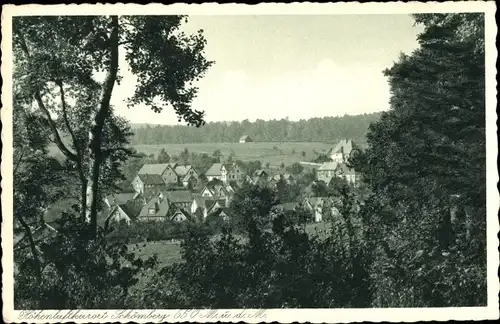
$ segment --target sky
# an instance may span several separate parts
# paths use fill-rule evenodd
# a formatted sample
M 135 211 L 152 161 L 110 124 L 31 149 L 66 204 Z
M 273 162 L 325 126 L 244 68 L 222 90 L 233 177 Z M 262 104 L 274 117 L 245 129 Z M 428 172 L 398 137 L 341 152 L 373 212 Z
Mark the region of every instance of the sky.
M 189 21 L 183 28 L 188 34 L 203 29 L 207 44 L 205 50 L 207 59 L 215 61 L 199 84 L 198 97 L 193 101 L 192 108 L 205 111 L 207 122 L 219 121 L 264 120 L 287 118 L 297 120 L 317 117 L 361 114 L 387 110 L 390 93 L 387 81 L 381 72 L 396 61 L 401 52 L 409 53 L 417 47 L 416 37 L 420 30 L 409 15 L 301 15 L 279 16 L 266 15 L 250 16 L 189 16 Z M 123 101 L 134 91 L 135 78 L 128 70 L 123 56 L 120 62 L 124 81 L 113 92 L 112 102 L 118 114 L 124 116 L 132 123 L 179 124 L 173 110 L 165 110 L 158 114 L 145 107 L 127 108 Z

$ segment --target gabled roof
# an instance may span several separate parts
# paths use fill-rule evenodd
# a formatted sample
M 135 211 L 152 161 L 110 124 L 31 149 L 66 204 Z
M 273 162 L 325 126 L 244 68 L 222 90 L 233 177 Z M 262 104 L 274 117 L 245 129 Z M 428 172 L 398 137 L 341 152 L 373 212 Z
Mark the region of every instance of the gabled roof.
M 240 141 L 245 140 L 251 140 L 251 137 L 247 135 L 243 135 L 240 139 Z
M 337 169 L 338 165 L 338 163 L 336 162 L 324 162 L 318 169 L 318 171 L 333 171 Z
M 330 154 L 341 153 L 348 155 L 350 154 L 353 149 L 359 149 L 358 145 L 356 145 L 352 140 L 342 139 L 330 152 Z
M 350 175 L 355 174 L 355 170 L 353 168 L 349 168 L 345 163 L 341 163 L 340 165 L 339 163 L 339 170 L 344 174 Z
M 32 237 L 35 242 L 41 241 L 50 236 L 55 235 L 59 232 L 58 231 L 47 223 L 45 223 L 41 225 L 32 230 Z M 27 236 L 23 235 L 22 237 L 18 237 L 18 239 L 14 241 L 14 246 L 15 250 L 24 248 L 28 246 L 27 240 Z
M 284 203 L 276 205 L 276 207 L 281 209 L 285 211 L 289 211 L 294 210 L 301 205 L 297 202 L 290 202 L 288 203 Z
M 215 163 L 206 171 L 205 175 L 208 176 L 221 176 L 221 169 L 223 164 L 221 163 Z
M 215 212 L 211 214 L 215 216 L 220 216 L 225 214 L 226 215 L 229 217 L 231 217 L 232 214 L 230 209 L 226 207 L 224 207 L 215 211 Z
M 191 192 L 187 190 L 176 190 L 174 191 L 170 191 L 162 192 L 162 195 L 166 197 L 172 203 L 189 203 L 193 201 L 193 196 Z
M 261 177 L 262 175 L 266 175 L 268 174 L 264 171 L 266 170 L 258 169 L 260 170 L 256 170 L 253 175 L 255 177 Z
M 106 197 L 110 205 L 120 205 L 125 203 L 136 198 L 139 194 L 135 192 L 124 192 L 120 193 L 117 193 L 111 194 Z
M 187 220 L 191 220 L 191 215 L 186 211 L 182 209 L 177 209 L 172 215 L 170 218 L 170 220 L 172 220 L 179 214 L 180 214 L 186 217 Z
M 204 205 L 205 198 L 202 196 L 198 194 L 193 194 L 193 203 L 196 202 L 199 207 L 203 207 Z
M 272 177 L 270 180 L 278 181 L 282 179 L 283 177 L 283 179 L 288 181 L 293 179 L 294 178 L 291 174 L 287 173 L 283 174 L 277 174 L 273 176 Z
M 273 176 L 268 180 L 272 181 L 276 181 L 277 182 L 281 180 L 282 175 L 281 174 L 277 174 Z
M 231 192 L 236 192 L 237 188 L 238 190 L 238 185 L 234 181 L 232 182 L 228 182 L 230 183 L 226 184 L 225 188 L 228 193 Z
M 186 174 L 182 180 L 182 182 L 186 182 L 190 180 L 190 178 L 192 178 L 196 180 L 198 179 L 193 175 L 189 174 Z
M 165 184 L 160 174 L 138 174 L 139 179 L 146 185 L 163 185 Z
M 217 202 L 221 207 L 225 207 L 226 205 L 226 201 L 223 199 L 205 199 L 204 202 L 204 206 L 207 211 L 210 211 L 215 205 Z
M 129 218 L 134 219 L 138 217 L 144 204 L 140 202 L 142 201 L 136 200 L 131 200 L 123 204 L 118 205 L 118 206 Z
M 162 175 L 168 167 L 173 168 L 175 168 L 176 164 L 177 163 L 166 163 L 162 164 L 144 164 L 140 170 L 139 170 L 138 174 L 155 174 Z
M 192 167 L 190 166 L 192 165 L 180 165 L 175 167 L 175 171 L 179 177 L 184 177 Z
M 233 168 L 235 164 L 236 163 L 223 163 L 221 167 L 221 170 L 223 166 L 227 172 L 231 171 Z
M 152 197 L 147 203 L 147 204 L 143 206 L 139 214 L 139 217 L 155 217 L 153 216 L 160 217 L 166 217 L 170 207 L 168 202 L 167 199 L 161 199 L 158 197 Z M 149 209 L 152 209 L 150 208 L 155 208 L 155 212 L 153 215 L 149 214 Z

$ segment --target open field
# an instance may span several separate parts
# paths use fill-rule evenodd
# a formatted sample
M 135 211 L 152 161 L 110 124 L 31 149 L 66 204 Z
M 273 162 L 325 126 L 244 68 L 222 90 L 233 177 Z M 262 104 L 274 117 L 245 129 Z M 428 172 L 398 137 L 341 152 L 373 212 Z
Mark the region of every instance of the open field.
M 157 241 L 153 242 L 142 242 L 130 245 L 131 250 L 136 253 L 136 256 L 145 259 L 151 257 L 156 254 L 160 265 L 160 267 L 166 266 L 181 261 L 180 252 L 180 242 L 176 241 Z
M 251 142 L 249 143 L 201 143 L 179 144 L 145 145 L 137 145 L 133 147 L 138 151 L 148 155 L 152 154 L 156 154 L 163 148 L 171 155 L 177 155 L 186 148 L 189 152 L 200 153 L 205 153 L 211 156 L 215 150 L 220 149 L 223 159 L 227 158 L 229 154 L 234 153 L 233 160 L 251 161 L 258 160 L 264 165 L 268 163 L 273 166 L 278 166 L 282 163 L 289 165 L 295 162 L 305 161 L 313 159 L 320 153 L 326 153 L 334 145 L 321 142 Z
M 156 254 L 158 256 L 158 260 L 161 267 L 173 264 L 182 261 L 180 254 L 181 247 L 180 246 L 180 241 L 174 240 L 170 241 L 139 242 L 139 243 L 130 244 L 129 247 L 132 251 L 136 253 L 136 256 L 146 259 Z M 322 222 L 320 223 L 311 223 L 306 226 L 306 233 L 313 234 L 319 233 L 324 235 L 323 231 L 329 230 L 330 224 Z M 213 238 L 215 241 L 218 237 L 217 235 Z M 237 236 L 241 239 L 244 239 L 240 236 Z

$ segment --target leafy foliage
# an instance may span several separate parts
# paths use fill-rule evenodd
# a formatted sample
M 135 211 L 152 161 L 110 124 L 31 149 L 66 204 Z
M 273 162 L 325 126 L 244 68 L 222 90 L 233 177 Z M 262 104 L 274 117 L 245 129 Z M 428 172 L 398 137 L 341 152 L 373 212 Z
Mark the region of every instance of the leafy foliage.
M 75 224 L 74 216 L 67 214 L 61 219 L 58 234 L 44 240 L 40 247 L 43 271 L 40 280 L 37 276 L 33 260 L 22 250 L 16 253 L 16 261 L 18 265 L 18 271 L 15 277 L 15 309 L 69 309 L 124 308 L 127 302 L 128 289 L 137 283 L 137 275 L 147 269 L 156 267 L 156 257 L 144 261 L 129 253 L 126 246 L 122 244 L 110 244 L 105 238 L 104 233 L 99 232 L 97 238 L 90 241 L 85 239 L 90 229 L 87 224 L 79 222 Z
M 415 16 L 416 22 L 423 25 L 424 31 L 417 37 L 421 46 L 410 55 L 404 55 L 386 72 L 391 86 L 391 111 L 382 114 L 381 120 L 371 126 L 368 135 L 369 150 L 353 159 L 354 166 L 361 172 L 375 194 L 370 205 L 387 204 L 385 215 L 390 215 L 389 219 L 380 216 L 372 218 L 373 226 L 383 232 L 383 237 L 372 237 L 381 248 L 373 272 L 376 279 L 380 283 L 378 296 L 374 302 L 377 306 L 465 306 L 480 305 L 486 303 L 485 276 L 486 263 L 485 246 L 486 176 L 485 167 L 484 34 L 483 14 L 466 14 L 427 14 Z
M 368 278 L 368 265 L 365 261 L 366 247 L 362 242 L 361 236 L 355 233 L 359 228 L 350 227 L 353 232 L 351 237 L 347 239 L 334 232 L 325 239 L 307 234 L 302 226 L 297 226 L 293 219 L 285 213 L 269 213 L 267 203 L 254 208 L 242 208 L 252 220 L 241 225 L 245 236 L 241 238 L 234 235 L 229 227 L 225 227 L 221 236 L 214 239 L 196 232 L 188 232 L 182 244 L 182 257 L 185 262 L 166 267 L 152 280 L 153 284 L 146 289 L 143 308 L 198 308 L 202 307 L 221 308 L 341 307 L 366 307 L 372 298 Z M 249 193 L 253 192 L 257 196 L 265 191 L 254 188 L 248 188 Z M 264 223 L 258 220 L 269 220 L 270 227 L 255 226 Z M 344 221 L 353 215 L 345 215 Z

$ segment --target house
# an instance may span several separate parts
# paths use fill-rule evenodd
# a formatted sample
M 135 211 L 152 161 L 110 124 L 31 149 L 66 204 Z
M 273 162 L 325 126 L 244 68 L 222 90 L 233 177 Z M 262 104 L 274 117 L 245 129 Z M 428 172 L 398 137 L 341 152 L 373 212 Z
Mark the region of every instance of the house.
M 169 202 L 164 196 L 159 194 L 159 195 L 154 196 L 143 206 L 137 219 L 139 221 L 165 221 L 168 219 L 170 207 L 171 207 Z
M 132 182 L 133 187 L 138 193 L 142 193 L 148 190 L 163 190 L 166 186 L 164 181 L 161 175 L 155 174 L 138 174 Z
M 323 181 L 328 184 L 332 178 L 336 176 L 336 172 L 339 164 L 338 162 L 325 162 L 318 168 L 316 172 L 318 181 Z
M 189 213 L 182 209 L 177 209 L 172 215 L 170 218 L 170 221 L 177 222 L 181 222 L 188 221 L 191 219 L 191 215 L 190 217 Z
M 235 163 L 214 163 L 207 171 L 205 174 L 209 182 L 215 179 L 220 180 L 225 183 L 232 181 L 242 181 L 245 175 L 243 171 L 239 165 Z
M 227 194 L 226 188 L 223 183 L 220 183 L 215 181 L 211 181 L 205 186 L 201 192 L 201 196 L 205 197 L 206 198 L 211 197 L 209 198 L 224 196 L 224 198 Z
M 288 203 L 284 203 L 274 206 L 275 209 L 283 211 L 295 211 L 300 207 L 300 203 L 296 202 L 290 202 Z
M 230 220 L 230 217 L 231 213 L 229 209 L 230 208 L 225 207 L 223 208 L 219 208 L 209 215 L 211 215 L 221 218 L 222 220 L 226 222 Z
M 136 220 L 140 213 L 143 206 L 140 200 L 131 200 L 121 204 L 117 204 L 111 207 L 110 211 L 107 216 L 104 220 L 104 227 L 108 228 L 113 225 L 117 224 L 122 223 L 129 225 Z
M 178 176 L 179 182 L 180 184 L 181 182 L 184 187 L 189 187 L 194 188 L 198 183 L 199 179 L 199 175 L 197 171 L 190 165 L 179 165 L 175 167 L 175 171 Z
M 322 222 L 325 217 L 327 213 L 330 206 L 330 201 L 328 197 L 313 197 L 309 198 L 304 199 L 304 205 L 305 209 L 313 213 L 314 221 L 317 222 Z
M 32 229 L 31 233 L 33 239 L 35 243 L 42 241 L 50 237 L 54 237 L 58 232 L 54 227 L 46 223 L 42 223 Z M 22 235 L 15 235 L 13 245 L 14 250 L 18 250 L 30 247 L 29 246 L 29 241 L 26 234 Z
M 160 192 L 158 196 L 166 199 L 169 203 L 169 204 L 174 206 L 177 208 L 185 209 L 188 210 L 191 206 L 193 200 L 193 196 L 191 192 L 187 190 L 177 190 L 173 191 L 170 191 Z
M 225 184 L 212 181 L 205 186 L 201 192 L 201 196 L 204 198 L 222 199 L 226 199 L 226 205 L 228 205 L 231 199 L 236 191 L 235 185 L 229 184 Z
M 166 163 L 162 164 L 144 164 L 140 170 L 139 169 L 138 175 L 140 174 L 144 175 L 145 174 L 151 175 L 155 174 L 161 176 L 165 184 L 175 183 L 179 182 L 178 176 L 175 170 L 178 164 L 174 163 Z
M 133 200 L 140 196 L 141 195 L 137 192 L 124 192 L 120 193 L 114 193 L 107 196 L 104 199 L 105 204 L 109 207 L 112 207 L 116 205 L 121 205 L 131 200 Z
M 241 137 L 239 141 L 239 143 L 244 143 L 253 142 L 253 140 L 249 137 L 251 136 L 245 135 Z
M 261 169 L 254 171 L 254 173 L 252 179 L 252 183 L 255 185 L 260 185 L 262 186 L 267 184 L 268 180 L 268 176 L 267 172 Z
M 287 173 L 283 174 L 277 174 L 270 178 L 269 183 L 271 186 L 275 187 L 280 180 L 283 180 L 285 184 L 290 184 L 294 183 L 294 178 L 291 174 Z
M 353 168 L 349 168 L 345 163 L 341 163 L 340 165 L 339 163 L 338 169 L 336 173 L 337 176 L 345 179 L 348 183 L 355 184 L 356 184 L 359 179 L 359 174 L 357 174 Z
M 211 181 L 216 179 L 222 181 L 222 173 L 221 171 L 223 163 L 215 163 L 206 171 L 205 175 L 208 181 Z
M 224 183 L 228 183 L 230 181 L 234 181 L 241 182 L 245 174 L 238 164 L 234 163 L 223 163 L 221 167 L 221 179 Z
M 316 222 L 322 222 L 327 218 L 336 216 L 341 214 L 339 210 L 342 203 L 341 199 L 334 197 L 313 197 L 311 198 L 306 198 L 304 201 L 304 207 L 309 211 L 313 212 L 314 220 Z
M 209 215 L 216 212 L 221 209 L 226 207 L 226 201 L 223 199 L 214 199 L 216 200 L 209 199 L 205 199 L 205 202 L 203 212 L 204 220 Z
M 190 208 L 191 214 L 196 215 L 203 220 L 209 215 L 214 212 L 222 208 L 226 207 L 226 199 L 219 199 L 211 197 L 195 196 L 192 203 Z
M 346 163 L 353 153 L 357 151 L 359 152 L 360 150 L 359 146 L 351 140 L 343 139 L 332 149 L 328 152 L 328 154 L 330 158 L 333 162 L 342 163 Z

